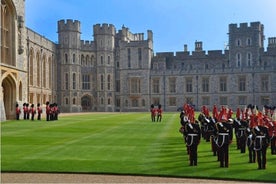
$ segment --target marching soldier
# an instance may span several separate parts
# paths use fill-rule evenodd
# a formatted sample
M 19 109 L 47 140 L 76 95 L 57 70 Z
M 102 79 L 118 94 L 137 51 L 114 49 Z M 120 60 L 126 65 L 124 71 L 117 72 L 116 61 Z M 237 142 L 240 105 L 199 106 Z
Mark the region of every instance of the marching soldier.
M 255 150 L 257 154 L 258 168 L 259 169 L 266 169 L 266 154 L 269 141 L 269 138 L 268 129 L 264 124 L 263 117 L 261 112 L 259 112 L 257 116 L 257 122 L 258 124 L 253 129 L 254 151 Z
M 190 166 L 197 166 L 198 156 L 197 157 L 197 152 L 198 144 L 200 143 L 201 135 L 201 130 L 199 125 L 197 121 L 196 123 L 192 111 L 189 117 L 189 121 L 190 122 L 186 123 L 184 132 L 186 144 L 189 150 L 189 154 Z
M 246 147 L 246 128 L 248 127 L 247 124 L 248 124 L 244 118 L 243 120 L 243 111 L 241 114 L 239 107 L 237 110 L 236 116 L 236 120 L 235 118 L 234 123 L 233 125 L 235 129 L 235 132 L 237 144 L 237 149 L 240 149 L 241 153 L 245 153 Z
M 223 107 L 219 115 L 219 120 L 216 125 L 217 144 L 218 148 L 218 159 L 220 162 L 220 167 L 228 167 L 229 165 L 229 145 L 231 144 L 233 136 L 232 126 L 231 123 L 233 123 L 229 120 L 227 120 L 227 116 L 226 109 Z

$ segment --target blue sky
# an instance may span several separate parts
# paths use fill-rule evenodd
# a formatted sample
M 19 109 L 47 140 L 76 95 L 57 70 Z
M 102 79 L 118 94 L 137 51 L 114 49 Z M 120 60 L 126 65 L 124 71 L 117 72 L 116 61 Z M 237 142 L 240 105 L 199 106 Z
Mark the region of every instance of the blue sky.
M 228 41 L 228 25 L 231 23 L 239 23 L 260 21 L 264 25 L 265 43 L 266 50 L 268 37 L 276 37 L 276 0 L 180 0 L 25 0 L 26 6 L 25 12 L 26 14 L 26 26 L 53 41 L 56 42 L 58 38 L 57 33 L 57 21 L 63 19 L 68 19 L 79 20 L 81 23 L 81 40 L 93 40 L 93 35 L 92 28 L 94 24 L 103 23 L 113 24 L 118 32 L 122 25 L 129 28 L 132 33 L 146 33 L 148 29 L 153 31 L 154 45 L 154 52 L 170 52 L 183 51 L 184 44 L 188 44 L 188 50 L 193 52 L 195 41 L 203 41 L 203 50 L 223 50 Z

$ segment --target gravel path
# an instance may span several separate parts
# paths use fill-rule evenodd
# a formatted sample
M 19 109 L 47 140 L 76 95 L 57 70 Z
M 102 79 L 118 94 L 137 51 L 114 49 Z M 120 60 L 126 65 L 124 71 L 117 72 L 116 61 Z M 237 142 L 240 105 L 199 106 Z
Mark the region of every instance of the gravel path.
M 40 173 L 1 173 L 1 183 L 5 184 L 12 183 L 36 183 L 34 184 L 43 183 L 237 183 L 244 184 L 255 183 L 253 182 L 232 181 L 216 180 L 199 179 L 183 178 L 178 178 L 160 177 L 140 176 L 118 175 L 108 175 L 86 174 L 62 174 Z M 261 182 L 254 182 L 257 184 L 261 184 Z

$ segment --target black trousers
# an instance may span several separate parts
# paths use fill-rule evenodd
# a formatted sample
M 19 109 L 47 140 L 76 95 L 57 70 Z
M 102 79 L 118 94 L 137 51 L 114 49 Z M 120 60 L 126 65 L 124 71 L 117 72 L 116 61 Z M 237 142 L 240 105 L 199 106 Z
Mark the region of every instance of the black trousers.
M 257 150 L 256 153 L 257 153 L 258 169 L 266 169 L 266 157 L 267 147 L 263 147 L 261 150 Z
M 228 167 L 229 165 L 229 144 L 223 144 L 218 150 L 219 153 L 218 154 L 220 163 L 220 167 Z
M 248 146 L 249 158 L 249 163 L 255 163 L 256 161 L 256 153 L 254 149 L 254 146 L 252 145 L 250 146 Z
M 271 139 L 271 154 L 276 154 L 276 138 L 274 135 Z
M 196 144 L 191 144 L 193 145 L 189 146 L 189 154 L 190 166 L 196 166 L 197 164 L 197 157 L 198 159 L 197 151 L 198 145 Z

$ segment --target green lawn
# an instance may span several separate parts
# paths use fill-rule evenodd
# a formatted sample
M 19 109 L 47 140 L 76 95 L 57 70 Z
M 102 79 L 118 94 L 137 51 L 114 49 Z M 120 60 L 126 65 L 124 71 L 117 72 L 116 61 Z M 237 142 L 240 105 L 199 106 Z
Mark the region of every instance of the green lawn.
M 257 163 L 248 164 L 248 154 L 242 154 L 237 150 L 234 141 L 230 148 L 230 163 L 229 168 L 220 168 L 216 157 L 212 155 L 210 143 L 201 140 L 198 153 L 198 166 L 194 167 L 189 166 L 188 157 L 182 136 L 178 131 L 180 126 L 179 121 L 179 114 L 177 113 L 164 113 L 163 121 L 160 123 L 152 123 L 150 120 L 150 113 L 128 113 L 92 114 L 68 116 L 61 116 L 58 121 L 48 122 L 44 120 L 40 121 L 33 121 L 27 120 L 1 122 L 1 172 L 68 172 L 118 174 L 145 175 L 180 177 L 211 178 L 235 180 L 250 180 L 259 181 L 276 182 L 276 155 L 271 155 L 269 147 L 267 154 L 267 170 L 257 170 Z

